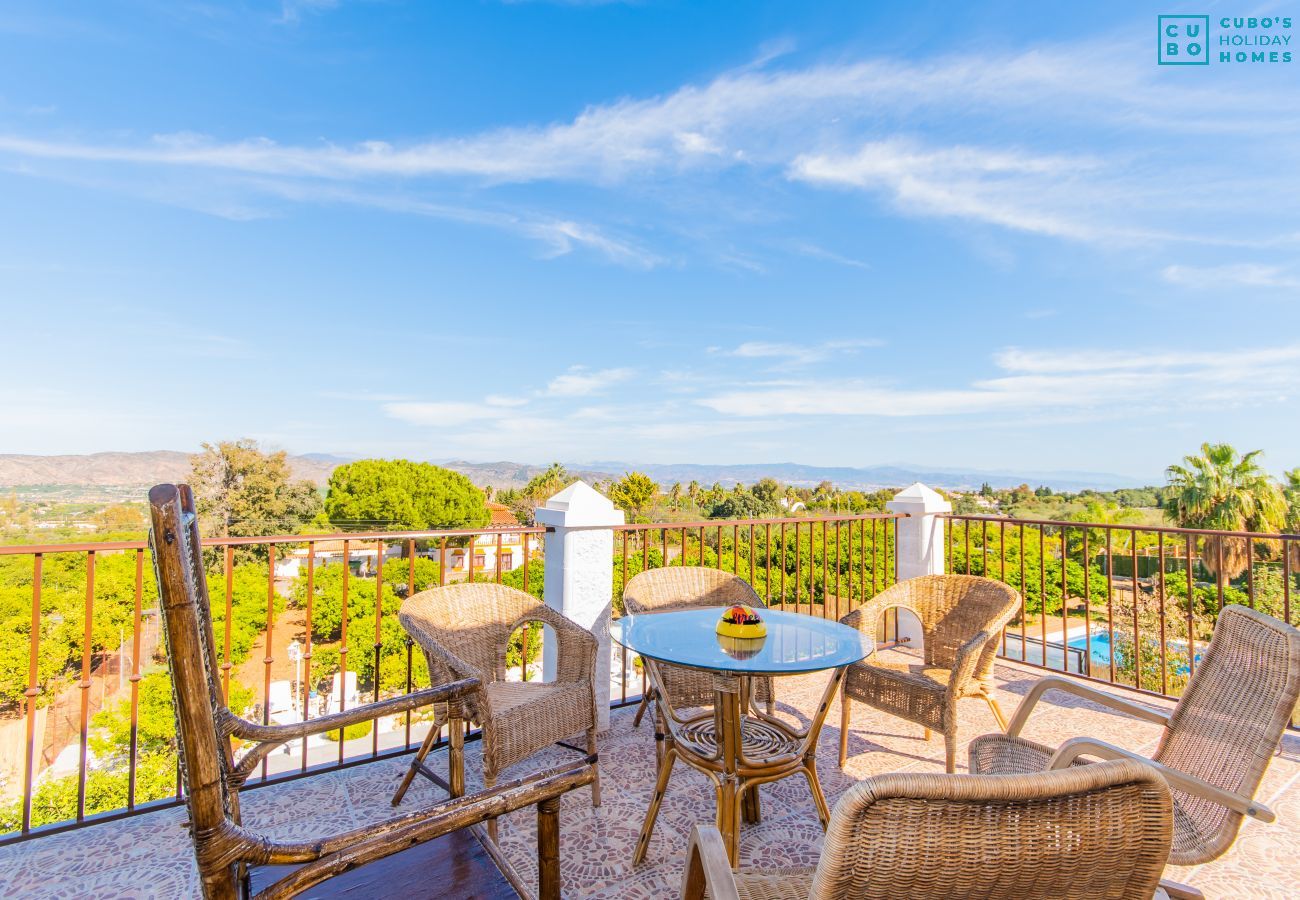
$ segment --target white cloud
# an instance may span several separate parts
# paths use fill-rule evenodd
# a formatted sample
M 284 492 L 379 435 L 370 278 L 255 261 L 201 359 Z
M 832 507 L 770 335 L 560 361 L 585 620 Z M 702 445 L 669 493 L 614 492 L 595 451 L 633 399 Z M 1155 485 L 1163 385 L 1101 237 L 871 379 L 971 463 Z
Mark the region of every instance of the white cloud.
M 220 184 L 228 192 L 259 189 L 253 178 L 274 178 L 306 184 L 418 182 L 430 190 L 542 181 L 572 181 L 614 187 L 734 169 L 784 173 L 800 183 L 851 188 L 877 194 L 905 215 L 950 217 L 1069 240 L 1178 240 L 1257 246 L 1280 240 L 1286 211 L 1300 201 L 1300 182 L 1272 177 L 1296 155 L 1300 119 L 1276 114 L 1286 87 L 1243 90 L 1232 78 L 1193 82 L 1171 79 L 1151 66 L 1143 44 L 1105 34 L 1093 41 L 1032 47 L 1017 52 L 960 54 L 917 60 L 884 58 L 779 69 L 767 54 L 756 62 L 658 96 L 616 99 L 587 107 L 566 120 L 438 136 L 398 144 L 379 137 L 353 143 L 284 144 L 260 135 L 228 142 L 193 133 L 164 134 L 145 140 L 53 139 L 24 134 L 0 135 L 0 151 L 26 173 L 48 177 L 48 166 L 176 168 L 239 175 L 240 185 Z M 658 255 L 592 225 L 557 215 L 532 217 L 507 225 L 545 242 L 554 255 L 582 245 L 623 264 L 647 267 L 663 262 Z M 758 267 L 742 250 L 723 253 L 724 264 Z M 238 212 L 257 207 L 233 201 L 209 206 Z M 320 4 L 290 1 L 285 12 Z M 925 142 L 899 133 L 902 121 Z M 1271 198 L 1266 210 L 1256 204 L 1262 190 Z
M 1162 270 L 1161 275 L 1164 280 L 1170 283 L 1203 290 L 1216 290 L 1236 288 L 1300 289 L 1300 275 L 1292 274 L 1278 266 L 1255 264 L 1231 264 L 1227 265 L 1203 267 L 1182 265 L 1170 265 Z
M 1280 400 L 1300 386 L 1300 345 L 1214 353 L 1155 353 L 1077 350 L 1060 352 L 1007 350 L 995 355 L 995 364 L 1006 374 L 951 387 L 916 388 L 861 381 L 810 381 L 794 385 L 771 386 L 751 385 L 701 398 L 698 402 L 717 412 L 738 417 L 767 417 L 787 415 L 922 417 L 1110 407 L 1117 412 L 1139 405 L 1179 407 L 1191 404 L 1209 408 Z
M 548 383 L 545 394 L 554 397 L 571 397 L 586 396 L 602 392 L 620 382 L 625 381 L 633 375 L 633 370 L 626 368 L 613 368 L 598 370 L 590 370 L 581 366 L 574 366 L 566 373 L 554 378 Z
M 902 211 L 923 215 L 948 216 L 983 221 L 1017 230 L 1088 241 L 1099 236 L 1097 228 L 1077 213 L 1067 212 L 1078 194 L 1072 186 L 1077 175 L 1099 166 L 1091 158 L 1036 155 L 963 146 L 929 149 L 901 138 L 867 143 L 851 155 L 801 155 L 794 160 L 787 175 L 793 179 L 818 184 L 884 191 Z
M 766 359 L 776 359 L 791 365 L 806 365 L 822 361 L 839 354 L 856 352 L 862 348 L 881 346 L 883 342 L 877 339 L 849 339 L 830 341 L 811 345 L 787 343 L 754 341 L 742 343 L 729 353 L 733 356 L 743 358 Z

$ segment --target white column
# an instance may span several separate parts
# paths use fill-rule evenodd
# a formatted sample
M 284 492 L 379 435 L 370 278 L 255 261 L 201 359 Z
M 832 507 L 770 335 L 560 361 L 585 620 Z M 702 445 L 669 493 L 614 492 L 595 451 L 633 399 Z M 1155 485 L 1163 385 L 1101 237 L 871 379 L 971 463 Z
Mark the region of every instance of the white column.
M 908 517 L 897 520 L 897 579 L 901 581 L 924 575 L 944 574 L 946 521 L 939 515 L 952 512 L 952 505 L 935 491 L 918 482 L 899 493 L 885 505 L 891 512 L 906 513 Z M 912 615 L 899 615 L 899 637 L 910 637 L 914 646 L 920 647 L 922 638 L 919 622 Z
M 613 526 L 625 523 L 624 514 L 605 497 L 580 480 L 561 491 L 535 510 L 536 524 L 551 527 L 545 536 L 544 550 L 545 562 L 544 596 L 548 605 L 594 634 L 598 646 L 595 678 L 595 693 L 599 731 L 609 728 L 611 665 L 610 621 L 613 578 Z M 553 680 L 556 672 L 555 637 L 548 627 L 544 633 L 543 671 L 545 680 Z

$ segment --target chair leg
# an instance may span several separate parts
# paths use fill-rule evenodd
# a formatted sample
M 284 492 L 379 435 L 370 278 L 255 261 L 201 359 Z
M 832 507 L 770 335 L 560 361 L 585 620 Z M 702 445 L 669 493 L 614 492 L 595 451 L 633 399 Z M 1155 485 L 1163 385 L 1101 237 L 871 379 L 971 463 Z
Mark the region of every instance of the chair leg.
M 841 721 L 839 755 L 839 763 L 841 770 L 845 766 L 847 758 L 848 740 L 848 733 L 851 714 L 851 701 L 845 692 L 841 692 Z
M 660 806 L 664 797 L 675 759 L 676 753 L 675 748 L 669 747 L 666 751 L 660 767 L 654 793 L 647 811 L 634 853 L 633 860 L 633 865 L 638 865 L 644 860 Z
M 985 692 L 984 696 L 996 720 L 1001 731 L 1005 733 L 1008 727 L 1007 720 L 994 696 L 990 693 Z
M 952 774 L 955 772 L 956 753 L 956 733 L 945 733 L 945 765 L 947 773 Z
M 598 808 L 601 804 L 600 777 L 598 760 L 594 767 L 594 778 L 591 785 L 592 801 L 592 806 Z M 596 729 L 594 727 L 587 732 L 587 747 L 588 755 L 593 758 L 597 757 Z
M 634 718 L 633 723 L 633 727 L 639 727 L 646 712 L 650 705 L 652 692 L 647 691 L 643 695 Z
M 495 817 L 488 820 L 487 825 L 487 830 L 488 836 L 493 844 L 498 844 L 498 835 L 497 820 Z M 495 785 L 496 780 L 495 773 L 489 773 L 485 768 L 483 776 L 484 786 L 485 791 L 490 791 Z
M 393 806 L 398 806 L 431 749 L 441 728 L 431 727 L 405 774 L 391 801 Z
M 933 730 L 928 727 L 927 726 L 924 730 L 923 739 L 928 742 L 933 738 L 932 731 Z

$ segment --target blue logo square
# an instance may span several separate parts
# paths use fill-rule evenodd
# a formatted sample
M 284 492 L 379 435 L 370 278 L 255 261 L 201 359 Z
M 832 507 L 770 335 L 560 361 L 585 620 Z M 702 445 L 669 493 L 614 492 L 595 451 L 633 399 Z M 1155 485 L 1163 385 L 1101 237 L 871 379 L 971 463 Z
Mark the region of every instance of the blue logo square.
M 1158 65 L 1209 65 L 1209 15 L 1159 15 L 1158 20 Z

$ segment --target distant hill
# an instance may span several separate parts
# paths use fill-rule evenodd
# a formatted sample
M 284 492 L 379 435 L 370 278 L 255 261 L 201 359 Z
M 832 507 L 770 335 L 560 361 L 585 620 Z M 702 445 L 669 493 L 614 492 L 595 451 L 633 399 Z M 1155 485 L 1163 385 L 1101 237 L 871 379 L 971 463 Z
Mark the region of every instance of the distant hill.
M 827 479 L 840 488 L 864 490 L 904 486 L 915 481 L 949 489 L 975 489 L 986 481 L 995 488 L 1045 484 L 1061 492 L 1088 488 L 1103 490 L 1142 486 L 1139 480 L 1108 473 L 1074 472 L 1031 472 L 1015 473 L 886 466 L 862 467 L 824 467 L 790 463 L 713 465 L 707 464 L 639 464 L 604 461 L 565 465 L 571 473 L 588 481 L 620 476 L 631 469 L 644 472 L 663 485 L 694 480 L 704 485 L 750 483 L 767 476 L 796 486 L 812 486 Z M 188 452 L 152 451 L 49 456 L 0 454 L 0 488 L 40 485 L 71 485 L 104 487 L 145 486 L 160 482 L 184 480 L 190 471 Z M 507 461 L 479 462 L 452 460 L 438 463 L 466 475 L 475 485 L 499 488 L 521 487 L 547 467 Z M 289 456 L 294 475 L 324 485 L 335 467 L 349 461 L 348 457 L 318 453 Z

